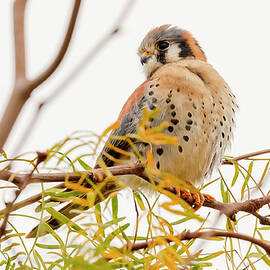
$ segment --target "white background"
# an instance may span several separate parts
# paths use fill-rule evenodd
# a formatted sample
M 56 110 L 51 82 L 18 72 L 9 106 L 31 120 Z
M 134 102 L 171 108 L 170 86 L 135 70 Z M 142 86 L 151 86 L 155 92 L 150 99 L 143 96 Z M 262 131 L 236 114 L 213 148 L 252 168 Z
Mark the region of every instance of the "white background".
M 227 0 L 219 1 L 209 0 L 199 1 L 193 0 L 185 1 L 137 0 L 121 30 L 100 53 L 96 55 L 72 82 L 65 87 L 64 91 L 45 108 L 30 136 L 25 142 L 21 151 L 43 151 L 76 130 L 90 130 L 99 133 L 116 120 L 124 102 L 136 87 L 144 81 L 144 75 L 136 51 L 144 35 L 153 27 L 168 23 L 175 24 L 191 32 L 205 51 L 208 61 L 216 68 L 229 84 L 237 97 L 240 110 L 238 116 L 235 138 L 231 150 L 226 154 L 237 155 L 268 148 L 270 135 L 269 120 L 270 37 L 269 32 L 270 23 L 269 14 L 270 2 L 266 0 Z M 16 123 L 6 149 L 10 154 L 39 101 L 54 91 L 80 61 L 110 29 L 126 1 L 122 0 L 107 0 L 91 1 L 83 0 L 71 45 L 62 64 L 52 77 L 36 90 Z M 28 2 L 26 16 L 27 75 L 31 78 L 35 77 L 52 61 L 63 38 L 73 1 L 36 0 Z M 2 114 L 11 92 L 13 84 L 14 68 L 12 25 L 12 0 L 0 1 L 0 23 L 1 27 L 0 58 L 0 115 Z M 220 193 L 217 189 L 214 194 Z

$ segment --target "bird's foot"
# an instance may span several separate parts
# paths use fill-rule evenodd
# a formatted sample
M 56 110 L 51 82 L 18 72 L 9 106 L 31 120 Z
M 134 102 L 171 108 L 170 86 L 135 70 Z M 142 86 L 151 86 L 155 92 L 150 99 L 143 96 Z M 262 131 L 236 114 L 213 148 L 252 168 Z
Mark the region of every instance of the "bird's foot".
M 208 194 L 203 193 L 202 195 L 204 196 L 204 199 L 211 201 L 216 202 L 216 199 L 210 195 Z
M 177 187 L 176 190 L 176 194 L 181 198 L 191 205 L 191 206 L 195 211 L 199 209 L 203 204 L 205 200 L 205 199 L 204 195 L 198 191 L 199 192 L 191 192 L 186 189 Z M 212 198 L 210 195 L 208 196 Z

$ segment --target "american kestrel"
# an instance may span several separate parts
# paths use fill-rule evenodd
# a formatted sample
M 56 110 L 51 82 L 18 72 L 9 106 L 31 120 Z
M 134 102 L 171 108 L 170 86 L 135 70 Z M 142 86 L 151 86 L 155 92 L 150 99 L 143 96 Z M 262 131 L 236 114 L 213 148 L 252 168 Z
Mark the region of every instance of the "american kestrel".
M 170 173 L 191 184 L 197 186 L 201 185 L 204 179 L 212 173 L 213 169 L 220 165 L 225 151 L 230 144 L 235 120 L 234 119 L 237 106 L 235 98 L 229 86 L 213 67 L 208 63 L 205 55 L 198 43 L 189 32 L 172 25 L 163 25 L 148 32 L 137 50 L 147 78 L 131 95 L 123 106 L 118 119 L 120 123 L 119 127 L 113 131 L 112 136 L 122 136 L 136 133 L 139 122 L 142 118 L 142 113 L 144 108 L 150 111 L 159 108 L 160 112 L 151 122 L 151 127 L 158 126 L 164 122 L 170 123 L 162 132 L 167 135 L 176 136 L 179 144 L 176 146 L 168 144 L 151 146 L 155 168 L 164 172 Z M 117 161 L 122 159 L 120 152 L 115 150 L 107 144 L 102 151 L 98 160 L 102 160 L 108 167 L 117 165 Z M 130 146 L 126 141 L 108 138 L 109 145 L 131 152 Z M 73 217 L 77 214 L 68 212 L 75 209 L 80 206 L 71 204 L 63 208 L 62 212 L 69 217 Z M 143 155 L 149 149 L 149 145 L 142 143 L 137 145 L 139 150 Z M 52 218 L 49 222 L 53 229 L 59 227 L 59 222 Z M 128 176 L 126 184 L 133 187 L 132 178 Z

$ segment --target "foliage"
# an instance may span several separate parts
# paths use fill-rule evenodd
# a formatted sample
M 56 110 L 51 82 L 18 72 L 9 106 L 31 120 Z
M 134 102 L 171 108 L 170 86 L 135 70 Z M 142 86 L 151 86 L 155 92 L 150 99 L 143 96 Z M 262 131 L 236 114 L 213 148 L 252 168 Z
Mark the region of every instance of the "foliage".
M 23 210 L 11 214 L 6 233 L 1 244 L 1 251 L 2 257 L 0 264 L 3 269 L 45 269 L 49 270 L 64 269 L 192 269 L 214 269 L 216 262 L 221 262 L 229 269 L 244 269 L 249 266 L 253 269 L 259 269 L 256 265 L 270 266 L 270 261 L 261 248 L 251 243 L 243 245 L 241 241 L 229 238 L 213 238 L 205 240 L 193 240 L 182 241 L 175 236 L 185 230 L 197 230 L 216 229 L 230 231 L 241 232 L 247 223 L 251 225 L 249 229 L 251 235 L 260 239 L 265 239 L 270 228 L 261 226 L 248 214 L 239 215 L 236 222 L 218 215 L 213 211 L 209 213 L 203 209 L 196 212 L 184 201 L 175 195 L 164 191 L 163 186 L 176 184 L 196 192 L 194 187 L 189 186 L 180 179 L 153 169 L 153 158 L 150 150 L 145 158 L 140 153 L 134 143 L 134 139 L 153 144 L 170 144 L 177 145 L 177 139 L 161 133 L 167 122 L 158 127 L 151 128 L 148 120 L 156 115 L 158 111 L 150 112 L 144 111 L 144 116 L 139 126 L 138 133 L 116 138 L 128 141 L 133 149 L 133 153 L 121 153 L 137 157 L 144 165 L 151 181 L 153 174 L 163 180 L 161 185 L 153 187 L 158 192 L 151 196 L 140 191 L 132 192 L 122 191 L 118 193 L 112 193 L 107 200 L 94 205 L 95 198 L 100 195 L 100 185 L 107 181 L 117 181 L 116 177 L 109 174 L 99 185 L 94 185 L 90 188 L 84 186 L 85 182 L 91 179 L 83 179 L 77 183 L 72 183 L 66 178 L 66 188 L 45 188 L 41 183 L 42 197 L 34 212 L 26 214 Z M 270 193 L 264 185 L 264 180 L 269 165 L 270 159 L 253 158 L 242 162 L 235 162 L 233 166 L 222 167 L 217 178 L 206 183 L 200 190 L 206 190 L 218 197 L 217 191 L 219 187 L 220 197 L 224 203 L 250 198 L 261 190 Z M 110 132 L 118 127 L 116 123 L 107 129 L 99 136 L 91 132 L 85 131 L 76 132 L 47 150 L 48 156 L 39 171 L 69 171 L 92 170 L 90 164 L 96 157 L 101 145 Z M 60 202 L 72 201 L 76 203 L 89 206 L 90 210 L 82 212 L 80 216 L 72 221 L 67 217 L 58 212 Z M 39 230 L 46 230 L 50 235 L 32 240 L 25 239 L 25 235 L 29 232 L 30 227 L 18 227 L 17 219 L 28 219 L 40 224 Z M 47 225 L 48 215 L 52 216 L 63 223 L 65 228 L 55 231 Z M 131 251 L 132 244 L 154 240 L 153 244 L 149 247 Z M 36 160 L 28 155 L 17 157 L 16 162 L 22 162 L 33 166 Z M 6 164 L 10 161 L 4 152 L 1 157 L 0 163 Z M 233 157 L 226 157 L 227 161 Z M 257 184 L 254 178 L 259 179 Z

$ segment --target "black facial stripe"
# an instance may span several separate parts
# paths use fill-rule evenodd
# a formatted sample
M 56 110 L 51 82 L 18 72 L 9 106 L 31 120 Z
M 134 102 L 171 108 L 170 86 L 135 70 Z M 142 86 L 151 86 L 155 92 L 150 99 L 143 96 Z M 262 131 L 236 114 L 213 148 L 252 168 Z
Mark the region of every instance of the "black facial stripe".
M 191 49 L 185 39 L 181 40 L 179 43 L 179 47 L 181 50 L 179 54 L 180 57 L 183 57 L 194 56 Z
M 166 64 L 166 52 L 168 51 L 160 51 L 158 55 L 157 54 L 157 59 L 160 63 L 165 64 Z

